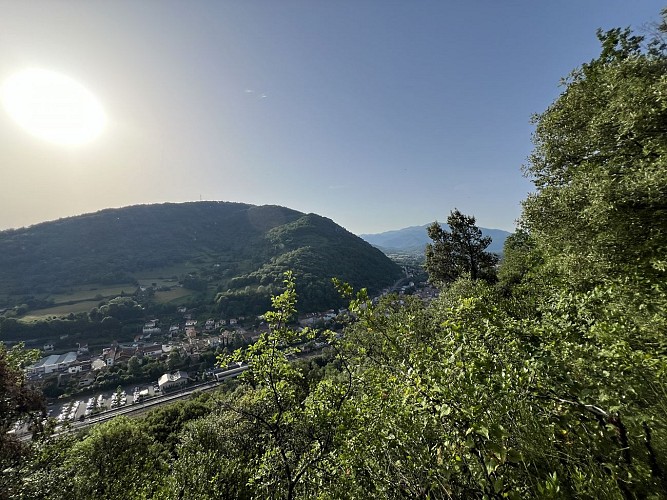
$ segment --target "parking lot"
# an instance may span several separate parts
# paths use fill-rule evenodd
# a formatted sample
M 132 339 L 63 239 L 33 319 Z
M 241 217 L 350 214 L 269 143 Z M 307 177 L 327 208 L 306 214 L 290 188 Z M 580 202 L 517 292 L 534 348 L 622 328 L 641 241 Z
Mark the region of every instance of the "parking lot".
M 138 403 L 148 398 L 160 395 L 157 385 L 137 385 L 127 386 L 114 391 L 108 391 L 84 398 L 73 400 L 63 403 L 57 403 L 53 405 L 49 405 L 48 416 L 56 419 L 59 424 L 71 421 L 82 420 L 88 417 L 96 415 L 104 411 Z

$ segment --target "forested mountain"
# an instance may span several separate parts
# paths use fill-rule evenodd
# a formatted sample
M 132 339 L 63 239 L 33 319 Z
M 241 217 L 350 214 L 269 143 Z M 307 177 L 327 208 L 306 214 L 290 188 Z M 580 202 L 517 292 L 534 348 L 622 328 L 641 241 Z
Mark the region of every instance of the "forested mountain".
M 141 205 L 103 211 L 39 224 L 26 228 L 0 232 L 0 301 L 10 305 L 25 296 L 47 296 L 77 285 L 136 283 L 137 275 L 149 272 L 156 276 L 172 277 L 194 289 L 221 294 L 218 299 L 235 302 L 260 296 L 268 298 L 275 283 L 280 284 L 284 270 L 292 269 L 303 288 L 302 307 L 309 308 L 320 306 L 335 295 L 329 279 L 335 276 L 355 284 L 377 289 L 392 283 L 400 273 L 398 267 L 379 251 L 328 219 L 314 214 L 305 214 L 283 207 L 220 202 L 195 202 L 178 204 Z
M 391 252 L 407 252 L 423 254 L 425 247 L 431 241 L 427 233 L 427 229 L 430 224 L 426 224 L 422 226 L 415 226 L 373 234 L 362 234 L 358 236 L 372 245 L 384 251 Z M 511 233 L 498 229 L 480 228 L 484 236 L 491 236 L 492 242 L 487 251 L 495 253 L 502 253 L 505 240 Z

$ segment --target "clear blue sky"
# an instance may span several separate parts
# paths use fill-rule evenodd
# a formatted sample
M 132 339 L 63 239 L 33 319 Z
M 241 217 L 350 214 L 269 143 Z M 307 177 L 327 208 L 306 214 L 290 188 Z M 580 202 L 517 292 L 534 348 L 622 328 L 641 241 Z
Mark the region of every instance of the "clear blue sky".
M 519 171 L 531 149 L 531 114 L 544 110 L 559 94 L 559 79 L 600 52 L 595 29 L 630 26 L 638 30 L 658 18 L 663 2 L 618 0 L 502 1 L 280 0 L 196 1 L 143 0 L 99 2 L 93 1 L 0 1 L 0 80 L 26 66 L 47 68 L 73 77 L 95 93 L 105 108 L 110 123 L 102 135 L 91 144 L 70 149 L 44 143 L 20 130 L 3 112 L 0 116 L 0 166 L 4 191 L 0 199 L 0 230 L 111 207 L 168 201 L 222 200 L 281 205 L 326 216 L 355 233 L 372 233 L 445 219 L 452 207 L 476 216 L 480 226 L 511 230 L 531 185 Z

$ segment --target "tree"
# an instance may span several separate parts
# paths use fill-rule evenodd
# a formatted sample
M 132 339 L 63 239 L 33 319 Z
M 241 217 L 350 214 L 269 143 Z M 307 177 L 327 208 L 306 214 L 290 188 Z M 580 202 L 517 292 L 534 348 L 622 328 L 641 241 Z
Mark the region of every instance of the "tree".
M 523 229 L 519 229 L 505 240 L 502 260 L 499 267 L 497 286 L 506 298 L 515 300 L 510 301 L 517 307 L 516 314 L 530 316 L 538 312 L 538 306 L 553 287 L 552 277 L 544 271 L 544 264 L 542 256 L 533 237 Z
M 105 316 L 101 322 L 101 326 L 103 330 L 110 332 L 116 332 L 120 330 L 121 324 L 120 320 L 114 317 L 110 316 Z
M 239 421 L 254 433 L 254 443 L 261 443 L 261 448 L 255 456 L 252 483 L 256 497 L 267 497 L 291 499 L 311 497 L 317 483 L 329 480 L 336 475 L 329 465 L 336 448 L 337 430 L 341 427 L 351 387 L 351 373 L 346 383 L 338 384 L 322 381 L 310 390 L 303 383 L 303 374 L 291 360 L 301 351 L 299 345 L 313 337 L 314 333 L 310 328 L 297 331 L 289 326 L 295 315 L 297 298 L 294 278 L 291 272 L 286 272 L 284 282 L 286 289 L 282 294 L 272 297 L 273 310 L 263 316 L 271 329 L 245 350 L 239 349 L 230 357 L 220 357 L 222 367 L 234 361 L 246 361 L 250 368 L 240 378 L 250 385 L 240 387 L 234 400 L 223 405 L 223 418 Z M 235 442 L 241 438 L 231 438 Z M 225 470 L 230 463 L 225 462 Z
M 72 479 L 71 498 L 146 498 L 153 497 L 150 493 L 162 471 L 163 463 L 160 453 L 162 448 L 148 433 L 143 430 L 138 422 L 121 416 L 93 428 L 87 436 L 72 447 L 64 466 Z
M 251 483 L 253 468 L 248 466 L 257 456 L 261 455 L 262 442 L 255 439 L 254 426 L 247 420 L 239 420 L 236 414 L 231 412 L 225 412 L 221 414 L 214 414 L 189 422 L 178 436 L 180 441 L 177 452 L 177 459 L 173 462 L 168 480 L 170 489 L 162 497 L 168 499 L 216 499 L 225 500 L 253 498 Z M 238 404 L 237 394 L 234 394 L 235 404 Z M 230 395 L 224 395 L 223 398 L 230 399 Z
M 174 348 L 169 352 L 167 363 L 167 367 L 169 370 L 173 370 L 177 367 L 181 365 L 183 361 L 180 353 L 178 349 Z
M 38 428 L 42 419 L 45 415 L 45 402 L 41 391 L 32 388 L 27 382 L 24 375 L 23 368 L 39 358 L 39 351 L 33 350 L 27 351 L 21 343 L 8 350 L 0 341 L 0 498 L 4 498 L 13 481 L 11 472 L 18 464 L 27 448 L 15 435 L 8 433 L 17 421 L 22 420 Z
M 628 295 L 621 286 L 577 294 L 567 289 L 542 288 L 546 296 L 537 306 L 538 314 L 513 305 L 524 297 L 509 297 L 483 281 L 464 278 L 452 283 L 431 303 L 388 296 L 376 305 L 369 301 L 349 307 L 359 320 L 346 331 L 344 337 L 358 383 L 349 406 L 355 409 L 354 419 L 341 429 L 341 446 L 336 453 L 344 470 L 352 470 L 340 482 L 349 496 L 336 492 L 335 498 L 365 497 L 380 498 L 662 498 L 667 490 L 664 378 L 667 371 L 665 343 L 666 322 L 662 313 L 639 319 L 619 305 Z M 528 235 L 523 234 L 511 244 L 530 253 L 531 246 Z
M 453 209 L 446 221 L 452 232 L 445 231 L 437 221 L 430 225 L 427 230 L 429 237 L 433 240 L 433 244 L 428 244 L 426 248 L 426 268 L 428 272 L 430 281 L 436 283 L 449 283 L 454 281 L 462 275 L 467 274 L 474 280 L 481 279 L 492 282 L 496 279 L 495 267 L 499 259 L 495 254 L 485 251 L 493 239 L 488 236 L 483 236 L 481 231 L 475 224 L 475 216 L 466 216 L 457 209 Z
M 532 343 L 538 372 L 549 376 L 540 386 L 549 390 L 539 396 L 552 402 L 551 413 L 558 418 L 558 448 L 570 454 L 600 461 L 614 482 L 609 485 L 616 497 L 663 497 L 667 489 L 667 468 L 664 461 L 666 437 L 663 379 L 667 371 L 665 310 L 667 306 L 666 272 L 667 222 L 667 99 L 665 91 L 667 52 L 661 39 L 667 27 L 663 22 L 656 37 L 646 45 L 642 37 L 634 36 L 628 28 L 598 33 L 602 48 L 600 56 L 576 69 L 563 83 L 564 91 L 545 112 L 536 116 L 535 147 L 525 171 L 537 188 L 524 203 L 522 222 L 531 237 L 511 242 L 516 261 L 504 274 L 510 287 L 534 279 L 535 271 L 548 286 L 541 289 L 542 298 L 534 308 L 538 314 Z
M 643 49 L 643 37 L 633 35 L 628 28 L 597 33 L 602 46 L 600 56 L 576 69 L 563 82 L 564 90 L 545 112 L 535 116 L 534 150 L 524 171 L 538 189 L 524 202 L 523 222 L 551 267 L 569 284 L 581 290 L 589 290 L 605 278 L 632 275 L 638 284 L 664 281 L 666 267 L 665 250 L 667 246 L 667 155 L 667 94 L 665 90 L 665 74 L 667 70 L 667 51 L 655 40 L 650 42 L 648 51 Z
M 128 373 L 133 376 L 137 376 L 141 374 L 142 369 L 141 364 L 141 360 L 140 362 L 139 358 L 135 355 L 128 360 Z

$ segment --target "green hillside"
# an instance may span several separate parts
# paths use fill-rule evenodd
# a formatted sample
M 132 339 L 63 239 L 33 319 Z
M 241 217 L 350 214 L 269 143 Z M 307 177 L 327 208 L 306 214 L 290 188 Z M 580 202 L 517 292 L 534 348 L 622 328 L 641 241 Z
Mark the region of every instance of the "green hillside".
M 194 202 L 179 204 L 145 205 L 114 209 L 43 223 L 27 228 L 0 232 L 0 308 L 28 303 L 31 309 L 93 299 L 119 287 L 132 292 L 139 284 L 163 289 L 156 296 L 184 300 L 195 292 L 200 299 L 217 297 L 220 304 L 236 314 L 247 312 L 248 303 L 259 302 L 265 308 L 269 296 L 281 282 L 283 271 L 294 269 L 302 294 L 300 304 L 306 310 L 323 307 L 336 297 L 329 278 L 337 276 L 356 285 L 377 289 L 392 283 L 400 273 L 399 268 L 379 251 L 328 219 L 312 214 L 307 215 L 284 207 L 221 202 Z

